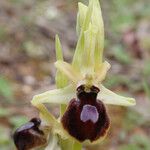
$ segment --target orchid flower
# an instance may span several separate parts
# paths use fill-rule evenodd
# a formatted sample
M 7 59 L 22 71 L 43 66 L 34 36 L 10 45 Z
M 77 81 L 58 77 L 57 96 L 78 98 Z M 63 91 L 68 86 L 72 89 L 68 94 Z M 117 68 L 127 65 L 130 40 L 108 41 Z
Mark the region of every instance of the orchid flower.
M 107 73 L 111 66 L 107 61 L 103 61 L 104 37 L 104 27 L 99 0 L 90 0 L 88 6 L 85 5 L 79 2 L 78 4 L 79 10 L 77 17 L 77 26 L 76 28 L 78 36 L 78 40 L 73 59 L 72 63 L 70 64 L 64 61 L 60 41 L 58 36 L 56 34 L 56 53 L 57 61 L 55 62 L 55 66 L 57 69 L 56 77 L 56 81 L 57 89 L 51 90 L 34 96 L 31 102 L 39 111 L 41 119 L 50 129 L 50 135 L 56 136 L 57 135 L 63 140 L 69 140 L 75 143 L 79 143 L 81 148 L 81 144 L 95 144 L 103 140 L 107 134 L 110 127 L 110 123 L 109 116 L 105 107 L 108 104 L 124 106 L 132 106 L 136 104 L 135 99 L 121 96 L 115 93 L 104 87 L 102 83 L 105 78 Z M 61 108 L 60 118 L 55 118 L 46 108 L 45 104 L 59 104 Z

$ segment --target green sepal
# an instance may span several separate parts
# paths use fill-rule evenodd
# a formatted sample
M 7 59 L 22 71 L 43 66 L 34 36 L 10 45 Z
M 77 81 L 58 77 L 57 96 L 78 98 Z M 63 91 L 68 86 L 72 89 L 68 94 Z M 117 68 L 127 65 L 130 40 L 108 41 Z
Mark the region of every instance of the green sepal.
M 34 106 L 35 105 L 43 103 L 58 104 L 68 104 L 70 100 L 76 96 L 75 93 L 75 87 L 72 85 L 70 85 L 66 87 L 61 89 L 56 89 L 48 91 L 45 92 L 34 96 L 31 102 Z

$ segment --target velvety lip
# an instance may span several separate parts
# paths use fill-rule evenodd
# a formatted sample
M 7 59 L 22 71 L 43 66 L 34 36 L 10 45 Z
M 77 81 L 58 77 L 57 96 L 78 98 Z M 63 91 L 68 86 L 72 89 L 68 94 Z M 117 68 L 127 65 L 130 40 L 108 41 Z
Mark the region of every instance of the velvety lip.
M 61 120 L 64 128 L 67 130 L 70 135 L 74 137 L 78 140 L 82 142 L 85 140 L 89 139 L 92 142 L 106 135 L 108 129 L 110 124 L 109 118 L 107 114 L 107 112 L 104 105 L 102 101 L 96 99 L 98 91 L 100 90 L 96 90 L 95 92 L 95 88 L 91 87 L 90 92 L 85 92 L 84 87 L 83 85 L 78 88 L 77 89 L 77 99 L 72 99 L 69 104 L 68 107 Z

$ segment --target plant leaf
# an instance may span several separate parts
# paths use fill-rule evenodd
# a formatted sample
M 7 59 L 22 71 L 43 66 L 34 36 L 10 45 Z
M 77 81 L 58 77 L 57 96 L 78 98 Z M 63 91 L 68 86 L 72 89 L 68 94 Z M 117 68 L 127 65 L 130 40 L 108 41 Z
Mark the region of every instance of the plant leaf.
M 62 88 L 66 86 L 68 82 L 67 77 L 59 70 L 57 70 L 55 80 L 57 88 Z M 57 34 L 55 38 L 55 43 L 56 55 L 57 61 L 60 60 L 64 61 L 63 60 L 63 56 L 61 44 L 59 38 Z

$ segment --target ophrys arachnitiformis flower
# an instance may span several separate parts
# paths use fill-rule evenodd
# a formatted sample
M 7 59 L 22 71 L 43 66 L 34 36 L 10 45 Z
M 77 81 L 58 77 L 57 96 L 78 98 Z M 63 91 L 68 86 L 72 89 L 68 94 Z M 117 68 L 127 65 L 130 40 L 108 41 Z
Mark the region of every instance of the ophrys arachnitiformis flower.
M 98 142 L 102 140 L 106 136 L 110 126 L 109 116 L 105 107 L 106 104 L 120 105 L 125 106 L 130 106 L 135 105 L 135 100 L 131 98 L 120 96 L 109 90 L 101 84 L 104 79 L 110 67 L 109 63 L 103 60 L 104 33 L 104 28 L 99 1 L 97 0 L 90 0 L 89 7 L 79 2 L 79 10 L 77 18 L 77 26 L 78 40 L 73 59 L 72 64 L 63 61 L 61 46 L 58 36 L 56 36 L 56 52 L 57 60 L 55 64 L 57 69 L 56 80 L 56 84 L 58 89 L 51 90 L 41 94 L 34 96 L 32 102 L 31 100 L 32 105 L 38 108 L 40 113 L 41 118 L 49 125 L 51 129 L 50 132 L 53 135 L 59 135 L 63 139 L 71 139 L 77 141 L 81 143 L 87 143 L 93 144 Z M 45 103 L 54 104 L 61 104 L 61 113 L 59 118 L 57 119 L 50 113 L 48 111 L 44 105 Z
M 58 36 L 56 36 L 56 48 L 57 60 L 55 64 L 58 71 L 56 78 L 56 84 L 61 88 L 53 90 L 34 96 L 32 104 L 37 107 L 42 114 L 42 110 L 38 106 L 42 104 L 47 103 L 63 104 L 67 106 L 66 110 L 63 113 L 60 117 L 58 121 L 53 118 L 58 125 L 53 127 L 54 132 L 59 132 L 60 135 L 64 135 L 69 138 L 70 136 L 79 141 L 83 142 L 87 140 L 93 143 L 99 141 L 105 137 L 109 128 L 110 124 L 109 117 L 105 108 L 105 104 L 112 104 L 117 105 L 128 106 L 135 105 L 135 99 L 131 98 L 120 96 L 114 93 L 103 86 L 102 82 L 105 78 L 106 74 L 110 67 L 109 63 L 103 60 L 104 33 L 104 28 L 99 1 L 97 0 L 90 0 L 88 7 L 79 2 L 79 12 L 77 18 L 77 32 L 79 37 L 72 63 L 71 65 L 63 60 L 62 52 L 60 42 Z

